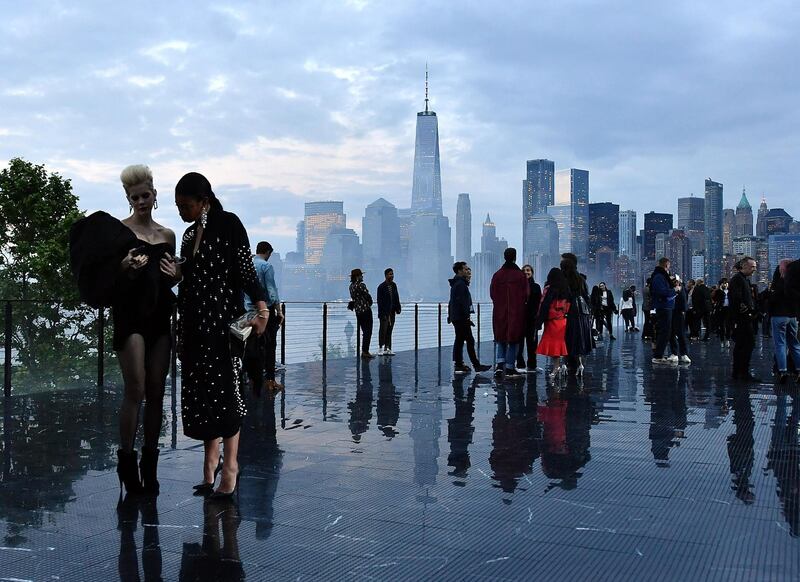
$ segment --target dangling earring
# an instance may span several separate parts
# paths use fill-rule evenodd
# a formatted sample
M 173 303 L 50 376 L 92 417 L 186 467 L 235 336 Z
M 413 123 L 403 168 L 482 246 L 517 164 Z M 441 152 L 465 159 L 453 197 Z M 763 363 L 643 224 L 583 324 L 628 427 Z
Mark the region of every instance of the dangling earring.
M 132 213 L 133 213 L 133 208 L 131 204 L 129 204 L 129 212 Z
M 154 200 L 153 210 L 154 209 L 158 209 L 158 204 L 157 200 Z
M 201 226 L 205 229 L 207 224 L 208 213 L 208 209 L 204 209 L 201 214 L 200 219 Z

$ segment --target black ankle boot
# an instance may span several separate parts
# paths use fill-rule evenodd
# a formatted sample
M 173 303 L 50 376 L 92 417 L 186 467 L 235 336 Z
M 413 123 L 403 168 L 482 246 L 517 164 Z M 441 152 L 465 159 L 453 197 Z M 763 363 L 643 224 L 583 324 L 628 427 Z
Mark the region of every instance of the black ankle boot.
M 130 494 L 142 494 L 142 487 L 139 476 L 139 471 L 137 465 L 137 455 L 136 451 L 127 452 L 121 449 L 117 450 L 118 462 L 117 471 L 121 489 L 124 483 L 125 491 Z
M 159 449 L 155 447 L 143 447 L 141 459 L 139 466 L 141 475 L 144 493 L 148 495 L 158 495 L 160 490 L 159 483 L 157 479 L 157 467 L 159 455 Z

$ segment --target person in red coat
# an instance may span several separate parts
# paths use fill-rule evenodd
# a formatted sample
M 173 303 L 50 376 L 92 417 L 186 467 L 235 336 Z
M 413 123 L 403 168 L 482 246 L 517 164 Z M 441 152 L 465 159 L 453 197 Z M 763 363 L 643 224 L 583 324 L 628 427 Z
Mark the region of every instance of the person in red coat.
M 497 365 L 496 374 L 505 373 L 506 377 L 520 377 L 514 366 L 519 343 L 524 337 L 526 317 L 526 303 L 530 290 L 527 278 L 516 263 L 516 248 L 507 248 L 504 252 L 505 263 L 493 276 L 490 287 L 490 296 L 493 302 L 493 325 L 494 337 L 497 348 Z

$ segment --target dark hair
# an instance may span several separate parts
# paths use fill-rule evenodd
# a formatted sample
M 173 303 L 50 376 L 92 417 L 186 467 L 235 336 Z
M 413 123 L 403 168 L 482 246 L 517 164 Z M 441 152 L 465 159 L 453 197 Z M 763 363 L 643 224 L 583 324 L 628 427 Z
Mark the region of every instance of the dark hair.
M 272 253 L 274 249 L 270 243 L 265 241 L 262 241 L 257 244 L 256 251 L 257 254 L 265 254 Z
M 505 261 L 509 261 L 512 262 L 516 261 L 517 253 L 516 249 L 512 247 L 509 247 L 504 250 L 503 256 Z
M 553 293 L 556 299 L 564 299 L 569 297 L 569 292 L 570 290 L 567 281 L 563 272 L 561 269 L 554 267 L 548 272 L 546 284 L 549 288 L 549 292 Z
M 571 292 L 576 295 L 582 294 L 586 287 L 586 283 L 582 276 L 577 272 L 577 260 L 572 253 L 563 253 L 560 268 L 566 280 L 568 286 Z
M 523 265 L 522 268 L 523 272 L 525 268 L 530 268 L 531 272 L 531 281 L 534 282 L 535 282 L 535 272 L 532 266 L 533 265 L 527 264 Z
M 755 259 L 749 256 L 746 256 L 736 262 L 735 267 L 738 270 L 742 270 L 740 269 L 744 268 L 745 264 L 750 261 L 756 262 Z
M 196 172 L 191 172 L 184 175 L 177 183 L 175 189 L 176 196 L 184 196 L 200 201 L 208 200 L 212 209 L 222 212 L 223 208 L 213 191 L 210 183 L 206 177 Z
M 389 273 L 393 273 L 393 269 L 392 268 L 388 268 L 384 270 L 384 274 L 386 277 Z
M 463 261 L 459 261 L 454 263 L 452 268 L 454 273 L 458 275 L 459 272 L 467 263 Z
M 667 257 L 661 257 L 658 262 L 658 266 L 664 268 L 666 264 L 671 262 L 669 258 Z

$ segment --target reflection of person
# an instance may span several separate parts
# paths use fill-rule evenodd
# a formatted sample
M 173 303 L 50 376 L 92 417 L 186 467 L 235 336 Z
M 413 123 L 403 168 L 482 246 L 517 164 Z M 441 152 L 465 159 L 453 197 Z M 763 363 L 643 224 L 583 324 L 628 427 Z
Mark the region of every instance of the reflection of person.
M 387 268 L 384 272 L 385 276 L 385 280 L 378 286 L 377 291 L 378 315 L 380 324 L 379 331 L 379 355 L 393 356 L 392 345 L 392 333 L 395 321 L 395 317 L 401 313 L 401 306 L 397 286 L 394 282 L 394 274 L 393 269 Z
M 497 396 L 498 409 L 492 421 L 493 448 L 489 460 L 495 478 L 504 492 L 511 493 L 515 490 L 521 477 L 531 473 L 533 463 L 539 456 L 539 422 L 537 416 L 537 392 L 529 389 L 527 401 L 521 387 L 515 386 L 498 391 Z M 506 396 L 508 401 L 508 408 L 506 408 Z
M 371 296 L 363 280 L 363 272 L 359 269 L 352 269 L 350 278 L 351 282 L 349 288 L 351 299 L 352 307 L 356 315 L 358 326 L 361 330 L 362 334 L 361 357 L 369 359 L 374 357 L 369 351 L 373 327 L 372 307 L 373 301 Z
M 396 427 L 399 419 L 400 409 L 399 403 L 400 397 L 393 382 L 392 368 L 391 364 L 388 360 L 378 363 L 379 383 L 376 407 L 377 424 L 378 428 L 387 438 L 391 439 L 399 434 Z
M 547 401 L 538 405 L 538 417 L 542 423 L 542 470 L 548 478 L 561 480 L 548 488 L 559 487 L 566 489 L 574 489 L 577 485 L 580 470 L 590 459 L 589 447 L 590 443 L 590 429 L 592 421 L 592 405 L 588 395 L 581 391 L 570 391 L 566 393 L 549 388 Z
M 238 530 L 241 520 L 238 507 L 234 504 L 208 498 L 204 503 L 204 529 L 201 543 L 184 543 L 179 578 L 180 582 L 193 582 L 197 580 L 211 580 L 240 581 L 246 578 L 239 555 L 238 538 Z
M 117 506 L 118 528 L 120 532 L 120 544 L 118 560 L 118 571 L 121 582 L 139 581 L 138 551 L 134 534 L 136 530 L 140 512 L 143 529 L 143 536 L 141 557 L 144 580 L 161 580 L 162 568 L 162 557 L 158 527 L 159 521 L 157 507 L 155 501 L 127 497 Z
M 776 412 L 773 424 L 773 429 L 768 456 L 768 468 L 772 470 L 777 482 L 777 493 L 782 503 L 784 517 L 790 526 L 790 533 L 792 537 L 800 537 L 800 458 L 797 453 L 800 446 L 800 408 L 797 397 L 793 399 L 791 415 L 787 418 L 787 403 L 785 394 L 779 394 L 776 399 Z
M 136 235 L 119 267 L 119 276 L 125 283 L 117 285 L 113 305 L 114 343 L 124 382 L 124 395 L 120 411 L 120 441 L 118 474 L 128 493 L 159 494 L 159 485 L 157 480 L 158 442 L 162 424 L 164 385 L 170 362 L 171 342 L 171 320 L 174 298 L 171 288 L 175 282 L 174 269 L 170 269 L 175 251 L 175 235 L 173 231 L 155 222 L 151 212 L 158 207 L 151 169 L 141 164 L 125 167 L 121 174 L 121 180 L 133 215 L 121 221 Z M 144 443 L 140 465 L 141 478 L 136 466 L 136 453 L 133 449 L 138 426 L 139 406 L 146 399 L 144 419 Z
M 453 468 L 447 473 L 451 476 L 462 478 L 467 478 L 467 471 L 471 465 L 469 453 L 469 445 L 472 444 L 474 431 L 474 411 L 475 383 L 470 385 L 465 395 L 464 390 L 465 375 L 456 375 L 452 381 L 454 408 L 454 417 L 448 420 L 448 432 L 447 436 L 450 447 L 450 451 L 448 455 L 448 466 Z M 478 381 L 479 376 L 473 378 Z
M 685 390 L 679 386 L 659 385 L 653 387 L 648 397 L 651 407 L 651 420 L 649 430 L 649 438 L 651 442 L 651 450 L 654 459 L 659 466 L 668 466 L 670 449 L 679 445 L 680 441 L 676 439 L 683 438 L 685 429 L 687 425 L 687 410 Z
M 240 429 L 245 407 L 239 384 L 241 362 L 230 353 L 229 324 L 243 313 L 242 294 L 246 292 L 255 305 L 257 314 L 250 322 L 256 335 L 261 335 L 266 327 L 269 311 L 251 259 L 247 233 L 236 215 L 224 211 L 205 176 L 190 172 L 181 178 L 175 189 L 176 204 L 183 221 L 195 223 L 187 229 L 183 237 L 181 252 L 186 261 L 180 268 L 183 277 L 179 290 L 179 353 L 182 363 L 181 409 L 185 436 L 204 441 L 205 455 L 203 488 L 213 488 L 216 467 L 219 460 L 219 439 L 223 439 L 224 459 L 220 484 L 214 495 L 231 497 L 238 481 L 238 446 Z
M 370 368 L 368 362 L 364 361 L 362 364 L 361 376 L 360 380 L 357 384 L 356 390 L 355 399 L 347 404 L 350 414 L 349 426 L 352 436 L 354 442 L 360 442 L 362 434 L 366 432 L 369 428 L 369 423 L 372 416 L 373 387 Z
M 734 433 L 727 438 L 727 446 L 733 483 L 732 487 L 736 493 L 736 497 L 748 504 L 752 504 L 755 499 L 750 480 L 754 462 L 754 416 L 751 405 L 749 390 L 743 387 L 735 388 L 733 396 L 733 423 L 736 428 Z

